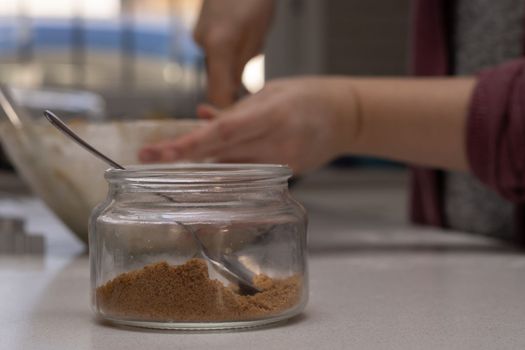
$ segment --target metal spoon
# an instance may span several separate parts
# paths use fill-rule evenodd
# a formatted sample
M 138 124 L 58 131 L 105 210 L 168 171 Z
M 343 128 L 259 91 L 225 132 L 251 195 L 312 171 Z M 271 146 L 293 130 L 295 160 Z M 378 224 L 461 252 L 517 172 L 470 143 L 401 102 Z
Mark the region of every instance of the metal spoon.
M 6 85 L 0 83 L 0 105 L 4 111 L 10 122 L 18 129 L 22 128 L 24 124 L 25 125 L 30 125 L 30 121 L 29 117 L 24 114 L 17 106 L 13 99 L 11 93 Z
M 192 228 L 187 225 L 177 222 L 181 226 L 190 232 L 200 251 L 205 259 L 210 262 L 212 267 L 220 274 L 229 281 L 238 285 L 240 294 L 251 295 L 262 291 L 254 285 L 252 281 L 255 274 L 250 270 L 236 258 L 224 255 L 220 255 L 213 258 L 209 251 Z M 124 170 L 125 168 L 96 149 L 81 138 L 63 122 L 60 118 L 47 109 L 43 114 L 49 122 L 58 129 L 88 151 L 114 168 Z M 164 194 L 158 193 L 156 194 L 174 203 L 174 199 Z

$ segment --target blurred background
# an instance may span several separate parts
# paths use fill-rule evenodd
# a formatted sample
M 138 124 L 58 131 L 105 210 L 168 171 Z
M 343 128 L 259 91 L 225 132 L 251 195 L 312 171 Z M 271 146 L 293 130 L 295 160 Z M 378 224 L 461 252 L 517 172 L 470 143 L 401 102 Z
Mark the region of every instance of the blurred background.
M 62 0 L 1 0 L 0 5 L 0 78 L 2 82 L 25 89 L 33 90 L 21 97 L 23 103 L 35 109 L 45 100 L 52 99 L 57 108 L 70 112 L 99 118 L 144 117 L 157 114 L 183 116 L 192 115 L 196 102 L 201 98 L 204 82 L 202 55 L 192 40 L 191 29 L 200 6 L 200 1 L 183 0 L 147 1 L 112 0 L 96 1 Z
M 203 101 L 206 81 L 203 55 L 192 39 L 192 29 L 196 21 L 201 4 L 201 0 L 112 0 L 96 1 L 74 0 L 0 0 L 0 82 L 13 86 L 16 99 L 38 118 L 43 108 L 53 109 L 65 115 L 93 119 L 147 118 L 192 118 L 197 104 Z M 262 88 L 266 79 L 306 74 L 398 75 L 406 74 L 408 64 L 409 0 L 400 0 L 390 4 L 380 0 L 363 1 L 355 0 L 278 0 L 277 14 L 265 51 L 248 64 L 243 75 L 243 81 L 248 91 L 255 92 Z M 345 158 L 334 163 L 339 165 L 388 164 L 360 158 Z
M 20 130 L 1 115 L 2 148 L 0 154 L 0 192 L 4 194 L 4 208 L 0 200 L 0 219 L 15 215 L 15 224 L 29 212 L 26 206 L 11 202 L 14 191 L 37 195 L 83 240 L 87 238 L 86 221 L 92 208 L 104 197 L 107 188 L 101 175 L 106 166 L 65 138 L 43 120 L 42 110 L 51 109 L 66 119 L 74 130 L 108 155 L 125 164 L 135 163 L 137 150 L 145 143 L 173 137 L 196 126 L 194 122 L 196 106 L 205 101 L 206 71 L 204 54 L 193 40 L 192 33 L 200 12 L 201 0 L 0 0 L 0 83 L 9 87 L 15 101 L 28 114 L 29 122 Z M 312 74 L 335 75 L 403 75 L 407 73 L 409 44 L 410 0 L 387 2 L 383 0 L 278 0 L 271 31 L 263 51 L 246 65 L 242 79 L 248 93 L 256 93 L 269 79 Z M 386 225 L 405 224 L 406 174 L 401 166 L 389 162 L 359 157 L 343 157 L 314 175 L 301 177 L 296 193 L 307 206 L 310 200 L 316 203 L 323 197 L 317 190 L 340 193 L 342 187 L 354 191 L 342 207 L 352 206 L 348 200 L 378 198 L 368 208 L 356 210 L 350 222 L 377 225 L 362 211 L 371 210 L 373 216 Z M 339 210 L 335 200 L 334 205 L 324 204 L 324 210 Z M 306 189 L 312 189 L 312 197 L 300 197 Z M 391 203 L 388 210 L 379 209 L 385 202 Z M 345 213 L 342 222 L 345 226 L 349 219 Z M 337 197 L 331 192 L 329 203 Z M 362 195 L 355 195 L 357 189 L 363 190 Z
M 191 37 L 202 0 L 0 0 L 0 85 L 8 85 L 15 101 L 27 112 L 27 123 L 15 124 L 0 110 L 0 312 L 0 348 L 36 348 L 85 347 L 102 348 L 119 344 L 144 348 L 163 340 L 172 347 L 173 337 L 163 337 L 157 332 L 136 332 L 126 329 L 116 330 L 93 321 L 88 312 L 89 277 L 87 252 L 88 218 L 93 208 L 105 198 L 108 189 L 102 175 L 107 166 L 63 136 L 42 118 L 42 109 L 57 111 L 80 136 L 122 164 L 132 164 L 142 144 L 175 137 L 198 126 L 194 108 L 205 100 L 206 82 L 205 56 Z M 408 220 L 410 173 L 403 165 L 368 158 L 344 157 L 291 183 L 291 193 L 308 211 L 308 243 L 311 295 L 308 312 L 283 327 L 235 334 L 177 335 L 181 345 L 204 341 L 233 349 L 258 342 L 269 350 L 273 343 L 299 345 L 309 341 L 312 348 L 370 348 L 445 348 L 448 343 L 471 349 L 500 349 L 502 344 L 525 344 L 520 324 L 524 323 L 525 263 L 522 252 L 488 237 L 413 225 Z M 265 50 L 246 65 L 242 79 L 247 92 L 256 93 L 270 79 L 309 74 L 365 76 L 401 76 L 409 73 L 411 0 L 275 0 L 277 7 Z M 461 1 L 473 10 L 491 3 L 510 8 L 519 1 L 482 1 Z M 467 193 L 466 200 L 486 203 L 459 187 L 454 200 Z M 508 20 L 495 14 L 488 22 L 498 27 Z M 499 40 L 498 32 L 489 40 Z M 489 215 L 481 224 L 493 220 Z

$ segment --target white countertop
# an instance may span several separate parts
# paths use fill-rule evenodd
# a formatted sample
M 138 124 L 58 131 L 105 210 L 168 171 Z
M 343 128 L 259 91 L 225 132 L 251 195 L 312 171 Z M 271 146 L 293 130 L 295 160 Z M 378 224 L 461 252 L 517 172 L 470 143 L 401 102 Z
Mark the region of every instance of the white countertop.
M 335 177 L 327 183 L 324 175 L 307 179 L 296 188 L 296 196 L 308 208 L 310 215 L 310 301 L 304 313 L 291 321 L 274 327 L 234 332 L 185 333 L 114 327 L 98 323 L 91 313 L 89 303 L 89 270 L 87 256 L 82 254 L 82 246 L 38 200 L 28 197 L 0 196 L 0 215 L 21 215 L 27 218 L 27 231 L 44 233 L 48 242 L 45 256 L 0 256 L 0 349 L 307 349 L 525 349 L 525 255 L 487 239 L 461 234 L 406 226 L 403 219 L 405 197 L 403 188 L 404 176 L 397 174 L 374 176 Z

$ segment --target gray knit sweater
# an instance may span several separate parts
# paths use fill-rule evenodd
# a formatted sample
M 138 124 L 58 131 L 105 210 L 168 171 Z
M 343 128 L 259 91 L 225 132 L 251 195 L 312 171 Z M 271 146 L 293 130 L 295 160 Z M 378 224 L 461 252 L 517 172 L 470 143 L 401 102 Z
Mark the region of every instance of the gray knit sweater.
M 523 24 L 525 9 L 525 0 L 457 0 L 454 8 L 455 26 L 453 44 L 455 75 L 473 75 L 482 69 L 522 55 L 523 31 Z M 447 221 L 451 228 L 459 230 L 473 232 L 505 238 L 509 238 L 512 234 L 513 212 L 513 205 L 502 198 L 496 193 L 485 186 L 472 176 L 466 174 L 450 172 L 445 175 L 445 212 Z

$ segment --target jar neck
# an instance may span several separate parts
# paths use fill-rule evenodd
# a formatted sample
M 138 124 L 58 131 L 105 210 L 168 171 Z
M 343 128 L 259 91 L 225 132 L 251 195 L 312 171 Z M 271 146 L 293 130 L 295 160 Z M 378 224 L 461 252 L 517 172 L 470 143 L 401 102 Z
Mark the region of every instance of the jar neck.
M 109 184 L 109 189 L 111 193 L 116 194 L 155 194 L 192 194 L 190 193 L 198 194 L 211 193 L 224 194 L 255 193 L 261 192 L 266 193 L 272 193 L 288 191 L 288 180 L 281 180 L 279 181 L 267 181 L 263 183 L 224 183 L 202 184 L 185 184 L 145 183 L 132 183 L 122 182 Z
M 155 195 L 162 194 L 171 196 L 188 197 L 192 195 L 205 196 L 235 196 L 253 194 L 260 196 L 264 194 L 268 195 L 287 192 L 288 186 L 288 180 L 291 175 L 291 171 L 287 166 L 274 165 L 194 164 L 180 164 L 164 168 L 146 167 L 131 167 L 125 170 L 112 169 L 107 171 L 105 176 L 109 184 L 110 194 L 114 196 L 143 195 Z

